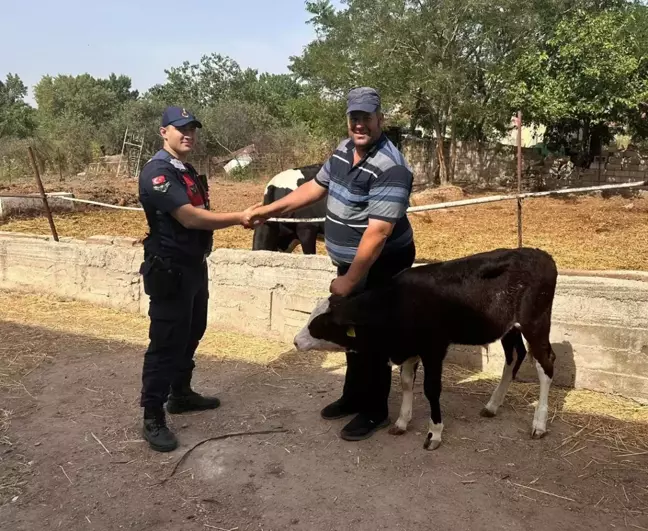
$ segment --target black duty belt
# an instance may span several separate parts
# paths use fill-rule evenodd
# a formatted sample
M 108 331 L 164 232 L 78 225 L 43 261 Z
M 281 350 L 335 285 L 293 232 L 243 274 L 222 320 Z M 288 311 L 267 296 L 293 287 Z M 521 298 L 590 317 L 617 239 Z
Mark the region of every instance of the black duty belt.
M 149 262 L 153 265 L 160 265 L 163 267 L 170 267 L 174 265 L 178 265 L 192 267 L 200 266 L 206 263 L 208 253 L 201 256 L 180 255 L 171 257 L 162 257 L 152 254 L 145 254 L 145 261 Z

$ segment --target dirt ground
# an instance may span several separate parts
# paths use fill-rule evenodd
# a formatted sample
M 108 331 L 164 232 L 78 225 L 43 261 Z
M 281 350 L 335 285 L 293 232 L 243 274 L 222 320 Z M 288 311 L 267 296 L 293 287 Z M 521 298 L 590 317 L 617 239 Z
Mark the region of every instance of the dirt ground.
M 356 443 L 343 442 L 337 435 L 345 421 L 325 422 L 317 415 L 320 408 L 340 394 L 343 370 L 341 355 L 299 355 L 282 344 L 210 329 L 199 351 L 196 388 L 219 395 L 223 405 L 216 411 L 171 417 L 182 446 L 169 455 L 151 452 L 141 440 L 138 400 L 142 355 L 146 339 L 147 319 L 77 302 L 0 292 L 0 470 L 0 528 L 10 530 L 60 529 L 143 530 L 354 530 L 399 529 L 542 530 L 648 529 L 648 479 L 646 469 L 648 408 L 608 396 L 555 388 L 551 395 L 552 420 L 548 436 L 538 442 L 528 438 L 538 385 L 515 383 L 497 419 L 485 419 L 477 415 L 496 382 L 447 365 L 441 404 L 445 420 L 444 444 L 432 453 L 422 449 L 429 409 L 422 393 L 422 372 L 417 379 L 413 420 L 408 434 L 395 438 L 383 430 L 369 440 Z M 207 442 L 190 453 L 172 474 L 181 457 L 196 443 L 225 433 L 285 430 L 276 434 L 245 435 Z M 392 422 L 397 415 L 401 392 L 395 383 L 390 404 Z

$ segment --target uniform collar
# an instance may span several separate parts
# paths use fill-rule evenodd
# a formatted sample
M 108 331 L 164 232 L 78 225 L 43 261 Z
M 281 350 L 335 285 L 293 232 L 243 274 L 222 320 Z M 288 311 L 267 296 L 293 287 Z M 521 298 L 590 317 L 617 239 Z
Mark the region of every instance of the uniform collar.
M 152 158 L 151 160 L 164 160 L 168 162 L 172 165 L 177 169 L 183 171 L 187 171 L 187 168 L 185 164 L 170 153 L 164 149 L 160 149 Z

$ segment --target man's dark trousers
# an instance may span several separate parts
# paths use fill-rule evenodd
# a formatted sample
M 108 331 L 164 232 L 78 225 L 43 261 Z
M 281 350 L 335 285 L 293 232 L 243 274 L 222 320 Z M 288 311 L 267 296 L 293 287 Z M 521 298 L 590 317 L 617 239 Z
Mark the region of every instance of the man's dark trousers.
M 178 293 L 162 297 L 151 294 L 149 308 L 150 324 L 149 335 L 150 343 L 144 358 L 142 380 L 141 407 L 153 410 L 162 408 L 168 397 L 171 389 L 178 395 L 189 388 L 195 363 L 193 357 L 206 328 L 208 300 L 208 278 L 207 265 L 204 261 L 198 265 L 173 265 L 181 274 Z
M 347 367 L 342 398 L 343 402 L 369 417 L 376 422 L 380 422 L 388 417 L 388 400 L 391 384 L 391 368 L 388 364 L 388 357 L 386 353 L 372 352 L 362 352 L 346 351 Z M 413 244 L 401 251 L 379 257 L 369 271 L 365 283 L 361 286 L 361 290 L 374 289 L 387 284 L 394 275 L 412 266 L 415 258 L 415 245 Z M 338 275 L 344 275 L 348 270 L 348 266 L 338 268 Z

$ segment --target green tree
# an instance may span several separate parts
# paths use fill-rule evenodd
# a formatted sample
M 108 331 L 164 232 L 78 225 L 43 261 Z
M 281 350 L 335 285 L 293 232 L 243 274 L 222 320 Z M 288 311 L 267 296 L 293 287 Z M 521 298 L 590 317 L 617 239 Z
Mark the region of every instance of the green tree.
M 25 138 L 31 135 L 35 127 L 35 110 L 23 100 L 27 94 L 27 88 L 18 75 L 8 74 L 4 82 L 0 80 L 0 138 L 8 137 Z
M 58 119 L 63 116 L 73 115 L 87 119 L 97 126 L 101 126 L 115 114 L 126 101 L 137 99 L 137 91 L 130 91 L 131 81 L 127 76 L 118 76 L 112 75 L 107 79 L 98 79 L 86 74 L 77 76 L 60 75 L 55 77 L 44 76 L 35 87 L 34 92 L 40 115 L 46 120 Z
M 300 57 L 291 57 L 291 70 L 322 93 L 341 98 L 350 87 L 367 84 L 380 88 L 387 109 L 408 116 L 411 129 L 419 126 L 432 131 L 437 140 L 437 154 L 440 182 L 445 183 L 452 178 L 453 158 L 457 139 L 473 139 L 483 143 L 498 136 L 508 128 L 516 107 L 510 95 L 511 72 L 519 71 L 518 62 L 528 49 L 538 46 L 552 36 L 557 23 L 579 8 L 599 13 L 602 9 L 619 8 L 627 3 L 620 0 L 535 0 L 528 2 L 509 0 L 346 0 L 344 9 L 336 10 L 328 0 L 315 0 L 306 2 L 317 36 Z M 446 160 L 446 145 L 449 137 L 451 160 Z
M 581 149 L 583 153 L 598 147 L 590 143 L 593 134 L 598 137 L 611 126 L 624 126 L 640 111 L 640 105 L 648 100 L 648 59 L 644 37 L 646 29 L 636 23 L 635 16 L 645 15 L 645 7 L 637 5 L 637 10 L 616 9 L 599 13 L 577 10 L 557 24 L 554 34 L 545 42 L 528 50 L 519 60 L 516 83 L 512 84 L 511 101 L 523 110 L 529 120 L 547 125 L 554 138 L 563 139 L 571 133 L 583 131 Z
M 516 54 L 529 34 L 525 26 L 531 23 L 523 5 L 512 0 L 503 0 L 497 3 L 478 0 L 423 0 L 416 2 L 405 0 L 348 0 L 346 9 L 337 12 L 327 0 L 318 0 L 307 3 L 318 38 L 309 44 L 302 56 L 292 58 L 291 70 L 320 90 L 341 98 L 349 88 L 362 84 L 372 85 L 380 90 L 387 110 L 397 110 L 409 116 L 412 129 L 420 126 L 433 132 L 437 140 L 437 156 L 442 184 L 450 180 L 452 164 L 445 159 L 445 142 L 448 135 L 454 147 L 459 132 L 484 140 L 496 130 L 501 131 L 508 125 L 510 115 L 499 97 L 503 87 L 501 74 L 515 59 Z M 511 23 L 517 17 L 518 25 Z
M 193 108 L 198 107 L 206 107 L 218 101 L 232 96 L 232 92 L 245 76 L 237 62 L 228 57 L 214 53 L 210 55 L 204 55 L 198 64 L 192 64 L 187 60 L 180 66 L 165 70 L 168 79 L 164 84 L 156 85 L 148 91 L 147 97 L 165 105 L 179 105 Z

